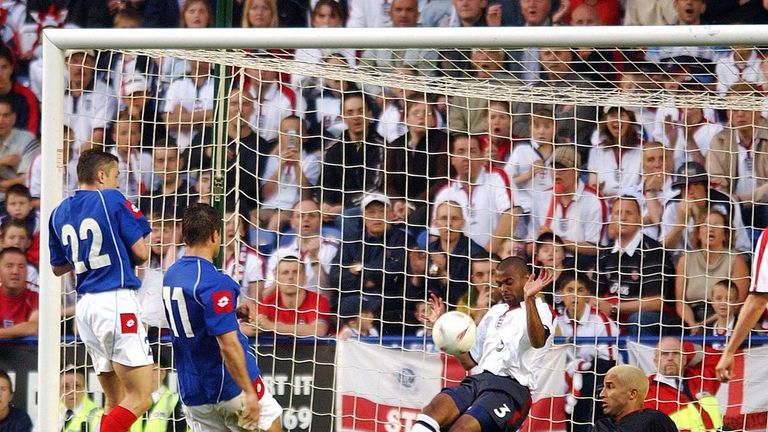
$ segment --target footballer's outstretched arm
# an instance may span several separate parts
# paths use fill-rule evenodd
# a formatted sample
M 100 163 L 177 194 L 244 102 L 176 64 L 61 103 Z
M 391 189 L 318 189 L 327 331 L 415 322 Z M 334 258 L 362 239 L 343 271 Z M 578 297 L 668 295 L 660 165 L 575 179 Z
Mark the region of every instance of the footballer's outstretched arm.
M 536 296 L 545 286 L 549 286 L 552 282 L 553 278 L 553 272 L 545 269 L 536 277 L 532 273 L 524 287 L 524 296 L 526 308 L 526 318 L 529 341 L 534 348 L 541 348 L 545 345 L 548 336 L 546 328 L 543 324 L 535 302 Z
M 216 336 L 220 349 L 221 355 L 227 370 L 238 385 L 243 391 L 245 395 L 245 403 L 241 417 L 244 423 L 256 426 L 258 425 L 259 415 L 259 401 L 258 396 L 248 373 L 245 361 L 245 356 L 236 331 L 232 331 Z

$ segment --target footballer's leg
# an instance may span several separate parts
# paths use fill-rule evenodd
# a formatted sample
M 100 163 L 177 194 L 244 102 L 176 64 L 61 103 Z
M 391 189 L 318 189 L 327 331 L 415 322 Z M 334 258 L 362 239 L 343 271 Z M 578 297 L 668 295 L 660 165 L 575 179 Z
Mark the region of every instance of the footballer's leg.
M 122 383 L 114 371 L 104 372 L 98 374 L 97 377 L 104 393 L 104 412 L 108 413 L 116 406 L 117 406 L 124 397 L 125 393 Z
M 101 426 L 101 432 L 127 432 L 133 423 L 151 407 L 152 403 L 151 397 L 153 365 L 148 365 L 132 367 L 113 362 L 114 373 L 124 389 L 124 396 L 120 401 L 120 403 L 102 417 Z
M 480 432 L 482 428 L 478 420 L 474 417 L 465 413 L 464 415 L 460 416 L 459 419 L 454 422 L 449 431 L 454 432 Z
M 460 415 L 459 409 L 453 397 L 448 394 L 444 391 L 435 396 L 416 418 L 416 422 L 410 432 L 439 432 L 441 428 L 453 424 Z
M 280 418 L 276 418 L 273 422 L 272 425 L 264 432 L 281 432 L 283 431 Z

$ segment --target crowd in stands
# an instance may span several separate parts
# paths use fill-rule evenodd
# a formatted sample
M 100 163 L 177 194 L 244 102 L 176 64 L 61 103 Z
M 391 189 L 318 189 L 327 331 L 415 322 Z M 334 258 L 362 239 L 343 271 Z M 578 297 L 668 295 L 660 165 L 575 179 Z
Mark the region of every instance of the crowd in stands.
M 178 222 L 185 206 L 226 192 L 223 270 L 241 283 L 243 301 L 255 308 L 259 322 L 242 328 L 250 336 L 261 332 L 347 338 L 430 334 L 423 317 L 434 296 L 480 320 L 499 297 L 494 288 L 494 263 L 512 254 L 527 258 L 534 268 L 552 268 L 556 279 L 543 296 L 556 309 L 562 335 L 573 336 L 729 335 L 751 282 L 749 265 L 757 237 L 768 223 L 768 116 L 756 110 L 543 104 L 424 93 L 408 89 L 250 68 L 237 69 L 229 92 L 222 180 L 215 175 L 214 86 L 211 63 L 104 51 L 68 51 L 63 153 L 65 192 L 77 190 L 77 154 L 93 147 L 109 149 L 119 158 L 121 191 L 152 223 L 150 263 L 140 271 L 144 284 L 139 294 L 148 325 L 160 329 L 167 325 L 157 298 L 162 272 L 184 253 Z M 0 339 L 37 333 L 37 277 L 40 223 L 38 210 L 43 178 L 39 145 L 42 71 L 39 37 L 41 28 L 212 28 L 217 0 L 18 0 L 3 2 L 0 23 L 0 239 Z M 273 56 L 343 68 L 370 68 L 403 75 L 447 76 L 459 79 L 572 91 L 601 89 L 632 94 L 658 90 L 672 97 L 686 92 L 730 98 L 762 98 L 768 88 L 768 57 L 759 47 L 648 47 L 630 50 L 588 48 L 340 50 L 301 49 L 251 53 L 255 57 Z M 768 23 L 768 4 L 759 0 L 235 0 L 234 27 L 441 27 L 755 24 Z M 616 359 L 611 346 L 579 347 L 573 355 L 606 372 Z M 71 315 L 74 302 L 71 290 L 63 314 Z M 768 317 L 755 329 L 768 330 Z

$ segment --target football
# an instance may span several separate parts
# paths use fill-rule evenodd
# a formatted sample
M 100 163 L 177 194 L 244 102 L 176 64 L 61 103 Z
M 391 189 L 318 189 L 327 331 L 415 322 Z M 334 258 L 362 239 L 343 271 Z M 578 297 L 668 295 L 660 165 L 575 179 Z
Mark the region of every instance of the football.
M 473 319 L 469 315 L 455 311 L 444 313 L 437 321 L 433 328 L 432 338 L 436 346 L 449 355 L 457 355 L 463 353 L 468 352 L 474 344 L 476 336 L 476 325 Z

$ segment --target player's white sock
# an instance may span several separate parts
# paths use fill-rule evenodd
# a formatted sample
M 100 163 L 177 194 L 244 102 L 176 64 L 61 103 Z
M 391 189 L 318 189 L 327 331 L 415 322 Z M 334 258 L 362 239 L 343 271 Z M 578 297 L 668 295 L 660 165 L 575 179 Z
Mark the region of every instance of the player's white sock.
M 425 414 L 419 414 L 416 419 L 415 423 L 409 432 L 440 432 L 440 425 L 433 419 Z

